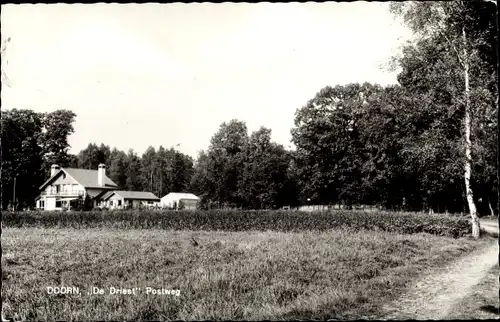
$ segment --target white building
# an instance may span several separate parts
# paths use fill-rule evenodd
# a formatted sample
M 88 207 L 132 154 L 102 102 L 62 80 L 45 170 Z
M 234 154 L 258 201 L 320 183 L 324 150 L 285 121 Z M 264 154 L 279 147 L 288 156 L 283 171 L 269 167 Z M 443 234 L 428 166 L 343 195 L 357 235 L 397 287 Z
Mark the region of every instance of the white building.
M 199 202 L 200 198 L 195 195 L 191 193 L 179 193 L 173 192 L 168 194 L 161 198 L 161 206 L 165 208 L 171 208 L 178 209 L 182 205 L 183 209 L 190 210 L 195 210 L 197 207 L 197 203 Z
M 104 207 L 111 209 L 118 209 L 141 208 L 155 207 L 159 206 L 160 198 L 150 192 L 134 191 L 130 191 L 114 190 L 107 193 L 100 198 L 99 207 L 103 208 Z
M 40 186 L 40 195 L 35 199 L 36 203 L 36 208 L 42 210 L 59 210 L 70 209 L 83 202 L 88 195 L 93 207 L 97 206 L 98 201 L 100 196 L 107 192 L 118 189 L 117 185 L 105 175 L 105 164 L 100 164 L 97 170 L 93 170 L 70 168 L 61 168 L 57 165 L 51 165 L 51 176 L 45 183 Z

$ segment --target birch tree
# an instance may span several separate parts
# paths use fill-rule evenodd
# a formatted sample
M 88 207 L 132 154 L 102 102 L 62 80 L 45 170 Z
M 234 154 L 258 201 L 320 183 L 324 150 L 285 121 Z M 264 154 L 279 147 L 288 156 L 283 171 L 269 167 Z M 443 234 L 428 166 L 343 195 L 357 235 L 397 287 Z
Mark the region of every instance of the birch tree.
M 480 232 L 480 226 L 472 187 L 474 159 L 473 149 L 474 145 L 473 139 L 479 122 L 483 121 L 485 115 L 498 108 L 498 101 L 492 98 L 496 97 L 498 92 L 496 85 L 492 80 L 496 79 L 496 68 L 491 69 L 492 62 L 496 62 L 496 30 L 494 13 L 496 10 L 492 4 L 481 1 L 448 1 L 444 2 L 399 2 L 391 4 L 391 11 L 402 18 L 416 36 L 414 43 L 408 45 L 409 51 L 413 51 L 410 59 L 423 60 L 427 69 L 426 73 L 431 75 L 434 67 L 439 65 L 448 67 L 445 75 L 438 75 L 434 74 L 435 78 L 425 80 L 420 89 L 425 88 L 428 93 L 445 92 L 450 96 L 449 114 L 456 114 L 457 110 L 463 117 L 462 123 L 463 165 L 463 175 L 465 186 L 465 194 L 472 223 L 472 234 L 474 238 L 479 238 Z M 429 44 L 446 47 L 441 56 L 430 59 L 429 55 L 419 55 L 419 48 L 426 44 L 429 49 Z M 480 94 L 485 92 L 488 99 L 479 100 Z M 415 82 L 415 77 L 411 79 L 407 77 L 407 83 Z M 487 106 L 484 114 L 481 107 Z M 485 101 L 494 101 L 490 105 Z

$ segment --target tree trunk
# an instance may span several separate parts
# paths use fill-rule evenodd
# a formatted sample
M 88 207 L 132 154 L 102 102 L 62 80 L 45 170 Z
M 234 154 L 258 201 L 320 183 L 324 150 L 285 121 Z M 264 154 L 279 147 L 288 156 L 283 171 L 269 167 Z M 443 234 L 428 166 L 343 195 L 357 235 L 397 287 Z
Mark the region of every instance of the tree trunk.
M 466 196 L 472 223 L 472 236 L 476 239 L 480 237 L 480 225 L 473 197 L 473 192 L 470 184 L 470 180 L 472 173 L 472 164 L 471 151 L 472 147 L 471 140 L 471 116 L 470 99 L 469 76 L 469 62 L 467 50 L 467 41 L 465 28 L 463 28 L 463 62 L 464 68 L 465 90 L 465 120 L 464 124 L 465 130 L 465 171 L 464 176 L 465 182 Z
M 495 215 L 494 208 L 493 210 L 491 203 L 491 201 L 488 197 L 488 205 L 490 210 L 491 216 L 495 216 Z

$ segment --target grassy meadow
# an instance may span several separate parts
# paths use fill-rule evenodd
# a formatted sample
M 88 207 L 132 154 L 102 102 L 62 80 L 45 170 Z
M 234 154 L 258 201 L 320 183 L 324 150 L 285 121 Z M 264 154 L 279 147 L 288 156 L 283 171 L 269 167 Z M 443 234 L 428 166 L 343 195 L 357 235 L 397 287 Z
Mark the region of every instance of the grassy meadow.
M 488 238 L 475 241 L 469 238 L 457 238 L 420 233 L 410 234 L 360 228 L 338 227 L 334 229 L 293 231 L 259 230 L 235 231 L 111 228 L 10 227 L 7 222 L 2 231 L 2 312 L 4 318 L 39 320 L 223 320 L 355 319 L 377 315 L 382 304 L 398 296 L 419 272 L 430 267 L 442 265 L 491 242 Z M 135 295 L 86 295 L 87 290 L 93 286 L 106 289 L 112 286 L 119 288 L 148 287 L 180 290 L 180 296 L 139 294 Z M 82 294 L 46 294 L 47 286 L 76 286 L 82 290 Z

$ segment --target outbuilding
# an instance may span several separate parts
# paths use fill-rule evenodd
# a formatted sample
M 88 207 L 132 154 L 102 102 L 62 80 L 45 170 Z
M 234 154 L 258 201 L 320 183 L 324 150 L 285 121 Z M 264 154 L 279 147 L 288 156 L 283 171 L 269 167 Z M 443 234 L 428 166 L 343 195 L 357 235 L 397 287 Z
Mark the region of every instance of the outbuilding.
M 136 191 L 128 191 L 114 190 L 116 191 L 111 191 L 106 194 L 101 198 L 101 202 L 99 206 L 102 208 L 105 207 L 111 209 L 122 209 L 135 208 L 150 207 L 154 207 L 159 205 L 160 200 L 157 196 L 150 192 Z
M 162 197 L 160 203 L 163 208 L 183 209 L 188 210 L 195 210 L 197 207 L 197 203 L 199 202 L 200 198 L 195 195 L 191 193 L 184 193 L 172 192 Z

